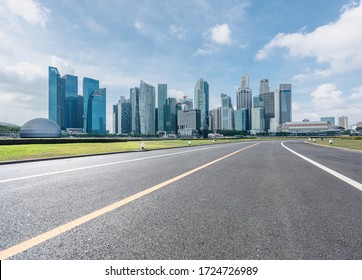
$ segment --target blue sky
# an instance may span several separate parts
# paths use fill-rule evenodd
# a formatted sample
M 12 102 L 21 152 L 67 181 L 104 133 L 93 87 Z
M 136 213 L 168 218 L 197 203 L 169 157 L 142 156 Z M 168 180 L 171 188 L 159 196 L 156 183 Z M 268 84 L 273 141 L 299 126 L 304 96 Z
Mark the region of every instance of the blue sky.
M 21 125 L 32 118 L 48 116 L 48 66 L 56 66 L 62 75 L 71 74 L 79 76 L 79 93 L 82 94 L 81 83 L 83 76 L 100 80 L 100 87 L 107 87 L 107 128 L 111 130 L 111 109 L 121 95 L 129 97 L 129 88 L 139 85 L 141 79 L 157 87 L 157 83 L 167 83 L 170 97 L 182 98 L 183 94 L 193 98 L 193 88 L 198 78 L 204 78 L 210 85 L 210 109 L 219 106 L 221 92 L 231 96 L 235 105 L 235 93 L 240 83 L 240 76 L 249 74 L 253 95 L 258 94 L 259 81 L 267 77 L 273 90 L 281 83 L 291 83 L 293 87 L 293 121 L 299 121 L 305 118 L 316 120 L 323 116 L 348 116 L 351 124 L 362 120 L 362 21 L 362 7 L 360 1 L 338 0 L 305 0 L 301 1 L 279 0 L 233 0 L 223 1 L 201 0 L 150 0 L 52 1 L 30 0 L 0 0 L 0 120 Z

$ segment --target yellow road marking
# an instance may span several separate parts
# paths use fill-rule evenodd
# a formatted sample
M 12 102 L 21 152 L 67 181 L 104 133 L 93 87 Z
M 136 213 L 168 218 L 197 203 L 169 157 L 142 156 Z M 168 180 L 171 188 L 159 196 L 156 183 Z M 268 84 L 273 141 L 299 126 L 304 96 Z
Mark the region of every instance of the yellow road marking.
M 203 165 L 161 183 L 145 190 L 100 209 L 79 218 L 63 225 L 62 225 L 44 233 L 2 251 L 0 251 L 0 259 L 3 260 L 20 253 L 37 245 L 44 242 L 83 224 L 107 213 L 131 202 L 155 191 L 181 179 L 207 167 L 229 157 L 246 149 L 247 149 L 252 147 L 260 143 L 255 143 L 255 144 L 245 147 L 222 157 Z

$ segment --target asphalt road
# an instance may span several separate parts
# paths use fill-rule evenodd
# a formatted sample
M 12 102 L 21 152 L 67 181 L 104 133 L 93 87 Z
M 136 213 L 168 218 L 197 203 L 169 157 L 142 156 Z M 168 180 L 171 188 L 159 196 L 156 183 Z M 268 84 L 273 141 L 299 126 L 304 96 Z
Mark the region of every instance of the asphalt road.
M 4 165 L 0 166 L 0 257 L 12 259 L 343 259 L 362 259 L 362 191 L 306 161 L 284 148 L 279 141 L 226 144 L 165 150 Z M 288 148 L 362 184 L 362 153 L 346 151 L 311 145 L 300 141 L 284 143 Z M 47 234 L 43 242 L 33 243 L 27 241 L 73 221 L 73 226 L 60 234 L 58 229 Z M 154 186 L 158 189 L 135 198 L 128 198 Z M 124 204 L 111 211 L 106 207 L 120 201 Z M 88 221 L 76 220 L 89 214 L 96 215 Z M 8 248 L 16 248 L 16 253 L 8 254 Z M 94 212 L 100 209 L 106 209 L 104 213 Z M 191 175 L 183 174 L 192 170 Z M 171 179 L 168 184 L 160 185 Z

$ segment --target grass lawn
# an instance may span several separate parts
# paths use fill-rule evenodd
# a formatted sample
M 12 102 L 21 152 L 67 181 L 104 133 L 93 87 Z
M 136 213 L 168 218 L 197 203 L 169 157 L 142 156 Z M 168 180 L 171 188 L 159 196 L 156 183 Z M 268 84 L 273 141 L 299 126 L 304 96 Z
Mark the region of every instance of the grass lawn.
M 362 150 L 362 140 L 353 140 L 346 137 L 347 138 L 333 138 L 334 143 L 333 144 L 329 144 L 329 139 L 331 138 L 324 138 L 324 142 L 320 139 L 316 139 L 316 144 L 320 144 L 322 145 L 339 147 L 346 148 L 354 149 L 358 150 Z
M 104 153 L 113 152 L 132 151 L 141 150 L 140 146 L 141 142 L 145 143 L 145 150 L 151 150 L 165 148 L 189 146 L 188 141 L 190 140 L 160 140 L 160 141 L 133 141 L 127 142 L 105 143 L 82 143 L 60 144 L 40 144 L 18 145 L 4 145 L 0 146 L 0 161 L 5 161 L 27 159 L 66 156 Z M 193 146 L 209 144 L 213 144 L 211 139 L 196 139 L 191 141 L 191 145 Z M 228 142 L 236 142 L 247 141 L 249 140 L 229 139 Z M 225 143 L 226 139 L 218 139 L 215 143 Z

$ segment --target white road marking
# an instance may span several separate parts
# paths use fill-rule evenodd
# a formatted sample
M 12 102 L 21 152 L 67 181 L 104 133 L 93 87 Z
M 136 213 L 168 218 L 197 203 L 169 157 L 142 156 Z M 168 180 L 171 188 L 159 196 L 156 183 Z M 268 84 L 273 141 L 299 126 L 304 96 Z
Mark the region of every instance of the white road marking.
M 211 147 L 207 147 L 196 149 L 179 152 L 165 154 L 139 158 L 135 159 L 126 160 L 107 163 L 88 166 L 81 167 L 77 168 L 63 170 L 32 175 L 1 180 L 0 179 L 0 184 L 10 182 L 28 179 L 40 177 L 53 175 L 71 172 L 89 169 L 96 168 L 113 165 L 126 163 L 144 160 L 163 157 L 171 156 L 199 151 L 216 148 L 220 148 L 218 147 L 213 146 Z
M 305 156 L 302 155 L 285 146 L 283 141 L 281 144 L 284 148 L 296 155 L 312 164 L 325 171 L 336 177 L 341 180 L 362 191 L 362 184 L 348 177 L 329 168 L 310 159 Z

